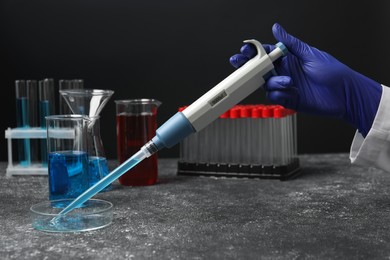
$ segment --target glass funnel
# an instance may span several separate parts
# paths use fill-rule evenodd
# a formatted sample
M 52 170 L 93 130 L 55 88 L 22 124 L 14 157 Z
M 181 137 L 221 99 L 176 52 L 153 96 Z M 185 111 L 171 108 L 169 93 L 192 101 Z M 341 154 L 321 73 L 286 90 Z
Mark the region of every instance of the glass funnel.
M 90 186 L 92 186 L 102 178 L 109 174 L 108 164 L 104 150 L 100 132 L 100 113 L 114 92 L 113 90 L 90 89 L 68 89 L 59 91 L 71 110 L 75 114 L 87 115 L 91 120 L 88 126 L 88 147 Z
M 67 103 L 71 110 L 75 114 L 80 114 L 89 116 L 91 118 L 98 116 L 112 95 L 113 95 L 114 91 L 110 90 L 92 89 L 67 89 L 65 90 L 60 90 L 60 93 Z

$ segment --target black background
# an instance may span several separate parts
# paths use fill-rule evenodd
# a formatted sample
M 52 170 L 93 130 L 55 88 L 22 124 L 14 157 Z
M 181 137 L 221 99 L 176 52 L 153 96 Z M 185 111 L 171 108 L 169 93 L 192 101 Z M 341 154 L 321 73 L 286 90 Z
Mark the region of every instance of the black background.
M 54 78 L 57 84 L 59 79 L 84 78 L 86 88 L 113 89 L 115 93 L 101 114 L 101 132 L 105 150 L 108 158 L 116 158 L 115 99 L 155 98 L 163 102 L 158 111 L 158 124 L 162 123 L 177 111 L 177 107 L 189 104 L 234 71 L 228 61 L 230 56 L 239 51 L 244 39 L 254 38 L 264 43 L 275 43 L 271 30 L 272 24 L 279 22 L 288 32 L 314 46 L 328 52 L 352 68 L 385 85 L 390 83 L 389 25 L 390 4 L 385 1 L 307 1 L 201 0 L 194 1 L 182 0 L 170 0 L 166 1 L 144 0 L 133 1 L 129 0 L 36 0 L 32 1 L 2 0 L 0 4 L 0 59 L 1 71 L 0 84 L 2 92 L 2 115 L 0 130 L 16 126 L 14 80 L 19 79 L 33 79 Z M 355 130 L 344 122 L 332 119 L 303 114 L 298 115 L 298 141 L 299 153 L 323 153 L 348 152 Z M 243 103 L 267 103 L 263 90 L 259 90 L 246 99 Z M 178 157 L 177 146 L 160 152 L 159 157 Z M 0 161 L 7 158 L 6 139 L 0 138 Z

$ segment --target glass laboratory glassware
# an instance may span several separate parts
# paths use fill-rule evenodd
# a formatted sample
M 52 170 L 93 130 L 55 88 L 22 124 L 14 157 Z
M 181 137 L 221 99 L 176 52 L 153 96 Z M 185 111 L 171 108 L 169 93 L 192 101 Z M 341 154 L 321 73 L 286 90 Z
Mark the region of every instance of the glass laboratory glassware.
M 30 207 L 30 215 L 32 222 L 32 226 L 37 230 L 47 232 L 73 232 L 90 231 L 106 227 L 112 223 L 113 217 L 113 204 L 107 201 L 96 199 L 91 199 L 84 203 L 82 207 L 78 207 L 66 215 L 61 217 L 55 223 L 53 220 L 63 208 L 57 207 L 55 205 L 69 205 L 74 199 L 60 199 L 62 200 L 47 201 L 41 202 Z
M 100 132 L 100 117 L 99 115 L 105 105 L 113 94 L 115 92 L 111 90 L 89 89 L 69 89 L 65 90 L 59 90 L 60 93 L 67 103 L 69 107 L 74 114 L 79 114 L 86 115 L 90 120 L 88 127 L 88 150 L 90 170 L 89 172 L 90 176 L 90 186 L 92 186 L 102 178 L 109 174 L 109 169 L 106 157 Z M 108 186 L 106 190 L 110 188 Z
M 90 121 L 88 117 L 81 115 L 54 115 L 46 117 L 47 133 L 47 138 L 49 189 L 49 199 L 54 200 L 78 197 L 82 193 L 89 188 L 88 165 L 88 148 L 87 144 L 88 128 Z
M 161 104 L 161 102 L 155 99 L 131 99 L 127 100 L 116 100 L 116 116 L 117 138 L 117 147 L 119 164 L 125 161 L 138 151 L 144 145 L 156 135 L 157 123 L 156 117 L 158 108 Z M 153 155 L 139 163 L 139 164 L 119 178 L 119 183 L 125 186 L 143 186 L 152 185 L 156 183 L 158 176 L 157 154 L 153 154 Z
M 39 123 L 41 128 L 46 129 L 46 116 L 53 115 L 55 114 L 55 91 L 54 80 L 50 78 L 48 78 L 39 81 Z M 42 139 L 40 147 L 41 147 L 41 160 L 43 166 L 47 166 L 47 157 L 48 159 L 47 150 L 47 143 L 46 139 Z
M 83 89 L 84 87 L 84 81 L 81 79 L 69 79 L 71 80 L 65 79 L 60 79 L 59 82 L 59 87 L 60 93 L 62 90 L 75 89 Z M 59 100 L 59 114 L 72 114 L 72 112 L 65 100 L 60 97 Z
M 89 172 L 90 186 L 92 186 L 105 176 L 109 174 L 109 170 L 107 161 L 103 146 L 103 144 L 100 132 L 100 116 L 96 116 L 92 118 L 90 118 L 92 121 L 88 128 L 88 139 L 89 139 L 88 143 L 89 149 L 88 147 L 89 159 Z
M 16 119 L 18 128 L 29 128 L 29 101 L 28 90 L 27 85 L 25 80 L 15 80 L 16 102 Z M 27 167 L 31 165 L 31 158 L 30 139 L 19 139 L 18 142 L 18 159 L 21 167 Z
M 38 112 L 38 87 L 37 80 L 26 80 L 27 89 L 28 93 L 29 113 L 29 126 L 30 128 L 34 128 L 39 127 Z M 40 140 L 36 139 L 30 139 L 30 152 L 31 160 L 34 164 L 35 163 L 39 161 L 40 154 L 39 152 Z

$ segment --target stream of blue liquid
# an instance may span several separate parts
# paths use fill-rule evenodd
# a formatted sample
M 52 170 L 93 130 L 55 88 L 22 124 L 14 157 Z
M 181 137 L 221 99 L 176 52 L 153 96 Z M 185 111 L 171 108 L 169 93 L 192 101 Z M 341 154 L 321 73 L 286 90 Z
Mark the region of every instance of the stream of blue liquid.
M 120 176 L 124 174 L 136 165 L 146 157 L 143 151 L 139 151 L 112 171 L 112 172 L 102 179 L 79 196 L 62 210 L 58 215 L 51 220 L 51 223 L 54 225 L 59 222 L 60 218 L 72 210 L 76 208 L 81 206 L 82 204 L 102 190 L 114 181 L 118 179 Z

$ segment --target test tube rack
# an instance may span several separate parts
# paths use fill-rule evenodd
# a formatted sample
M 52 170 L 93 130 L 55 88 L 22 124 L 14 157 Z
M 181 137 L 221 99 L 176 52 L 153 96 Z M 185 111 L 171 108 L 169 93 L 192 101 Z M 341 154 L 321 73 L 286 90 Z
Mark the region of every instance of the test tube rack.
M 46 138 L 46 130 L 41 128 L 29 128 L 21 127 L 19 128 L 8 128 L 5 132 L 5 138 L 7 139 L 8 159 L 8 165 L 6 169 L 6 176 L 8 177 L 14 175 L 47 175 L 48 170 L 47 169 L 47 164 L 46 167 L 41 163 L 28 161 L 26 166 L 19 163 L 15 163 L 13 159 L 12 142 L 13 139 L 20 139 L 25 140 L 29 142 L 31 138 L 32 139 L 41 139 Z
M 7 140 L 8 160 L 8 164 L 6 170 L 6 178 L 15 175 L 22 175 L 26 176 L 33 175 L 48 175 L 48 167 L 45 163 L 38 161 L 29 161 L 26 165 L 22 165 L 19 163 L 15 163 L 13 159 L 13 155 L 12 144 L 13 140 L 25 140 L 29 141 L 32 139 L 39 139 L 43 140 L 47 138 L 47 133 L 46 129 L 41 128 L 37 127 L 32 128 L 28 127 L 19 127 L 15 128 L 8 128 L 5 132 L 5 137 Z M 74 138 L 74 132 L 71 130 L 59 130 L 54 133 L 64 139 L 70 139 Z
M 178 175 L 204 176 L 250 178 L 271 179 L 287 180 L 298 175 L 300 171 L 300 166 L 297 151 L 297 125 L 296 112 L 279 105 L 260 105 L 237 105 L 227 111 L 207 127 L 183 140 L 180 144 L 180 158 L 178 162 Z M 186 108 L 180 107 L 179 112 Z
M 5 130 L 5 138 L 9 140 L 7 141 L 8 159 L 8 166 L 6 170 L 6 176 L 19 175 L 48 175 L 47 158 L 45 158 L 46 151 L 42 148 L 45 144 L 46 132 L 45 116 L 55 114 L 55 91 L 56 87 L 52 78 L 47 78 L 40 80 L 15 80 L 17 104 L 17 128 L 9 128 Z M 59 82 L 59 89 L 75 89 L 84 88 L 84 83 L 83 79 L 73 79 L 67 80 L 61 79 Z M 13 158 L 13 140 L 19 140 L 19 145 L 16 150 L 20 158 Z M 63 111 L 60 106 L 60 114 L 70 113 L 69 108 Z M 64 131 L 65 138 L 71 138 L 68 131 Z M 60 103 L 65 103 L 60 97 Z M 41 153 L 38 152 L 40 146 Z M 39 89 L 38 87 L 36 83 L 39 83 Z

